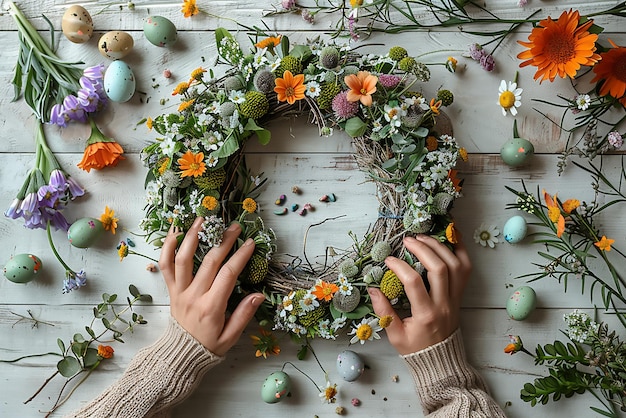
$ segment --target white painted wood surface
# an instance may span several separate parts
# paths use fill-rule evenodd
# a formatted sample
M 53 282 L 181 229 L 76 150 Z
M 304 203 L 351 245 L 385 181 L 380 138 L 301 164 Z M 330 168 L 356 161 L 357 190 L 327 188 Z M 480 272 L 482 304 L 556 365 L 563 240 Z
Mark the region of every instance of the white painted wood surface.
M 469 358 L 487 380 L 498 403 L 504 406 L 509 417 L 548 416 L 589 417 L 592 397 L 580 397 L 533 409 L 518 398 L 521 386 L 543 370 L 522 354 L 511 357 L 502 352 L 510 334 L 520 334 L 529 348 L 561 337 L 562 315 L 575 308 L 591 309 L 590 295 L 571 283 L 566 294 L 561 284 L 546 279 L 533 285 L 539 296 L 538 309 L 527 322 L 511 321 L 503 308 L 512 286 L 523 284 L 514 277 L 533 271 L 532 261 L 539 261 L 535 246 L 499 244 L 495 250 L 484 249 L 470 239 L 475 228 L 484 221 L 501 227 L 512 214 L 503 208 L 515 199 L 503 186 L 519 187 L 521 179 L 534 191 L 538 185 L 562 196 L 591 200 L 590 178 L 572 167 L 562 176 L 556 176 L 556 153 L 564 148 L 564 138 L 532 107 L 538 107 L 558 119 L 560 113 L 535 103 L 531 99 L 557 100 L 557 93 L 569 97 L 575 93 L 568 81 L 534 84 L 531 69 L 520 70 L 519 83 L 525 90 L 518 120 L 521 134 L 532 140 L 539 155 L 527 167 L 512 169 L 504 165 L 497 154 L 502 143 L 511 136 L 513 119 L 502 116 L 496 103 L 499 81 L 513 79 L 518 68 L 517 54 L 521 49 L 514 40 L 526 38 L 528 27 L 506 41 L 496 55 L 497 70 L 488 74 L 470 59 L 460 56 L 469 44 L 482 39 L 454 30 L 388 35 L 377 34 L 362 43 L 380 44 L 368 47 L 374 53 L 395 45 L 404 45 L 412 55 L 441 49 L 457 51 L 426 55 L 425 62 L 444 61 L 448 55 L 455 55 L 466 69 L 454 75 L 440 69 L 433 69 L 432 93 L 441 84 L 455 93 L 455 104 L 448 110 L 459 142 L 471 152 L 470 161 L 458 167 L 464 180 L 464 197 L 457 201 L 455 213 L 476 267 L 464 299 L 463 328 Z M 171 110 L 176 104 L 169 92 L 195 68 L 212 62 L 216 55 L 212 31 L 221 25 L 236 30 L 232 21 L 199 15 L 187 20 L 181 16 L 179 2 L 135 1 L 135 10 L 129 10 L 125 3 L 83 2 L 94 18 L 97 32 L 88 44 L 75 45 L 60 36 L 60 56 L 92 65 L 103 61 L 97 50 L 98 36 L 109 30 L 128 30 L 135 38 L 135 49 L 127 60 L 136 73 L 138 93 L 127 103 L 110 105 L 96 120 L 105 133 L 116 138 L 126 150 L 126 159 L 116 168 L 87 174 L 77 168 L 89 127 L 76 125 L 63 129 L 47 127 L 48 141 L 66 170 L 88 189 L 88 195 L 65 212 L 68 219 L 99 215 L 106 204 L 115 209 L 122 228 L 135 232 L 143 213 L 143 181 L 145 173 L 137 152 L 156 136 L 138 121 Z M 155 298 L 153 303 L 137 308 L 150 323 L 126 338 L 127 344 L 117 344 L 114 360 L 101 367 L 78 389 L 58 414 L 80 407 L 118 378 L 136 351 L 158 337 L 168 318 L 168 296 L 160 274 L 146 271 L 144 258 L 130 257 L 120 263 L 114 246 L 130 234 L 121 229 L 116 237 L 110 235 L 93 249 L 81 250 L 68 246 L 62 233 L 52 234 L 61 254 L 74 269 L 86 268 L 90 285 L 66 296 L 60 293 L 63 270 L 54 260 L 43 231 L 29 231 L 19 222 L 0 217 L 0 261 L 5 262 L 14 253 L 31 252 L 43 258 L 44 274 L 25 286 L 0 279 L 0 359 L 56 350 L 56 337 L 67 339 L 86 325 L 103 292 L 125 295 L 130 282 Z M 362 234 L 378 215 L 372 186 L 350 158 L 350 141 L 341 135 L 321 139 L 302 117 L 272 127 L 273 139 L 269 147 L 250 146 L 251 168 L 264 172 L 270 178 L 260 203 L 265 219 L 278 232 L 281 253 L 301 254 L 304 230 L 310 225 L 329 217 L 347 215 L 310 231 L 306 254 L 316 256 L 328 245 L 343 248 L 350 244 L 346 231 Z M 258 397 L 262 380 L 286 361 L 293 361 L 321 384 L 324 377 L 312 360 L 297 363 L 294 346 L 286 339 L 282 341 L 283 354 L 266 360 L 256 358 L 248 335 L 257 331 L 253 324 L 228 356 L 226 362 L 210 372 L 197 392 L 176 410 L 175 417 L 332 417 L 336 406 L 345 406 L 350 416 L 384 417 L 423 416 L 409 376 L 387 340 L 355 347 L 370 366 L 364 377 L 355 383 L 339 382 L 340 396 L 337 405 L 321 405 L 315 388 L 289 365 L 287 369 L 295 380 L 294 395 L 279 405 L 266 405 Z M 34 120 L 23 101 L 11 102 L 14 90 L 10 83 L 17 53 L 17 36 L 12 18 L 6 13 L 0 19 L 0 205 L 7 208 L 34 160 Z M 54 369 L 55 358 L 38 358 L 15 364 L 0 363 L 0 417 L 37 417 L 50 407 L 62 384 L 58 377 L 30 404 L 22 404 Z M 525 17 L 535 8 L 543 9 L 537 16 L 557 15 L 561 10 L 580 7 L 581 12 L 605 9 L 618 1 L 530 1 L 531 8 L 521 11 L 514 0 L 485 1 L 486 7 L 502 16 Z M 247 25 L 259 25 L 263 12 L 277 5 L 278 1 L 197 1 L 201 8 Z M 333 17 L 320 15 L 313 27 L 292 14 L 262 19 L 272 31 L 289 35 L 293 42 L 302 41 L 330 29 Z M 165 15 L 178 25 L 180 42 L 171 50 L 154 47 L 141 34 L 141 20 L 150 14 Z M 276 217 L 270 214 L 275 199 L 296 184 L 304 191 L 301 200 L 311 200 L 319 209 L 303 218 L 298 216 Z M 59 30 L 64 7 L 75 2 L 26 0 L 18 3 L 40 30 L 47 26 L 40 16 L 43 11 Z M 346 340 L 313 343 L 333 382 L 338 380 L 333 364 L 337 353 L 348 346 Z M 616 43 L 625 44 L 624 22 L 611 17 L 600 20 Z M 26 315 L 28 308 L 38 318 L 55 324 L 32 329 L 28 323 L 13 324 L 18 319 L 12 312 Z M 616 231 L 626 231 L 624 216 L 602 220 Z M 316 202 L 320 194 L 335 193 L 339 200 L 331 205 Z M 158 252 L 137 238 L 138 251 L 158 257 Z M 617 176 L 620 156 L 611 156 L 605 162 Z M 352 397 L 360 398 L 364 404 L 358 409 L 349 405 Z M 161 76 L 166 67 L 174 73 L 170 80 Z M 615 234 L 619 245 L 624 243 L 623 234 Z M 394 384 L 390 376 L 398 374 L 400 379 Z

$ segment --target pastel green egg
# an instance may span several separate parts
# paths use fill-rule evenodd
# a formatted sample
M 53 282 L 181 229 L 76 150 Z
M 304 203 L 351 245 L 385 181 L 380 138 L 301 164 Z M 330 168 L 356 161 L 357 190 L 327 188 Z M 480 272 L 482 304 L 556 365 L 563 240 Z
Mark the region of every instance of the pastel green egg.
M 531 142 L 523 138 L 512 138 L 504 143 L 500 151 L 501 158 L 508 166 L 519 166 L 528 160 L 534 153 L 534 147 Z
M 291 389 L 291 380 L 289 375 L 281 371 L 270 374 L 264 381 L 261 391 L 261 397 L 264 402 L 269 403 L 275 403 L 279 402 L 289 394 Z
M 177 40 L 177 30 L 174 24 L 166 18 L 161 16 L 150 16 L 144 20 L 143 29 L 144 34 L 148 41 L 154 45 L 161 47 L 168 47 L 174 45 Z
M 104 230 L 103 224 L 100 220 L 93 218 L 87 217 L 76 220 L 70 227 L 68 231 L 68 239 L 73 246 L 79 248 L 87 248 L 96 243 Z
M 103 81 L 104 90 L 109 99 L 115 102 L 126 102 L 132 97 L 135 91 L 136 83 L 134 74 L 130 66 L 122 60 L 114 60 L 106 69 Z
M 524 217 L 516 215 L 508 219 L 503 228 L 503 235 L 505 240 L 509 243 L 513 244 L 521 242 L 525 237 L 527 233 L 527 223 Z
M 518 321 L 526 319 L 532 312 L 535 308 L 537 298 L 534 289 L 528 286 L 521 286 L 512 293 L 506 303 L 506 311 L 510 318 Z
M 5 265 L 3 269 L 4 274 L 7 279 L 15 283 L 26 283 L 33 280 L 42 267 L 42 262 L 38 257 L 32 254 L 17 254 L 10 258 L 9 260 Z

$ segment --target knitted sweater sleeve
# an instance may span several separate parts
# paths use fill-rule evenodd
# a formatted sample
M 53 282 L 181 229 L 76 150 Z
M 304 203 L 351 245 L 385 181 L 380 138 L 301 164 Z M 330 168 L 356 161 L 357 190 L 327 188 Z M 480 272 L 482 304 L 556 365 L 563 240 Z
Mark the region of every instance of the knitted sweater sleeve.
M 476 417 L 505 417 L 504 413 L 489 394 L 486 384 L 476 370 L 467 362 L 461 333 L 458 329 L 444 341 L 420 351 L 407 355 L 401 356 L 406 362 L 414 379 L 417 392 L 420 397 L 424 413 L 430 417 L 437 418 Z
M 139 351 L 133 359 L 120 379 L 107 389 L 90 403 L 81 409 L 70 414 L 65 418 L 89 418 L 120 417 L 131 418 L 148 417 L 159 418 L 169 416 L 169 409 L 190 395 L 200 382 L 203 375 L 211 368 L 224 359 L 212 353 L 182 328 L 174 318 L 170 318 L 166 331 L 155 343 Z

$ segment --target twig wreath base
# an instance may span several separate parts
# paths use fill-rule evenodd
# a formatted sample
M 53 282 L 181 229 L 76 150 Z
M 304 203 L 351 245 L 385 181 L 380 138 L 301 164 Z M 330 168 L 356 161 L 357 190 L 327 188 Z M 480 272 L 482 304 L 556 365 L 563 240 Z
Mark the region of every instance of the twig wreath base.
M 205 218 L 196 257 L 197 267 L 210 248 L 220 244 L 225 226 L 237 221 L 243 228 L 236 248 L 250 237 L 255 241 L 255 251 L 239 280 L 231 301 L 233 305 L 249 292 L 264 292 L 267 301 L 257 313 L 258 320 L 301 337 L 334 338 L 349 321 L 362 320 L 353 330 L 353 342 L 376 338 L 381 326 L 374 315 L 366 288 L 375 285 L 396 305 L 406 300 L 402 282 L 383 262 L 390 253 L 407 261 L 421 273 L 424 267 L 401 245 L 405 234 L 426 233 L 452 245 L 455 241 L 455 229 L 449 212 L 455 199 L 461 195 L 461 181 L 456 178 L 455 164 L 468 156 L 452 136 L 450 121 L 440 108 L 453 103 L 453 94 L 447 90 L 441 90 L 429 101 L 421 90 L 430 77 L 428 67 L 409 55 L 403 47 L 393 47 L 384 55 L 360 55 L 348 47 L 316 39 L 304 45 L 290 45 L 288 37 L 269 37 L 257 42 L 249 53 L 244 53 L 239 44 L 227 30 L 217 29 L 216 38 L 220 60 L 231 67 L 222 78 L 216 79 L 211 71 L 200 68 L 193 71 L 188 82 L 179 83 L 173 94 L 182 96 L 178 112 L 160 115 L 146 123 L 162 136 L 143 150 L 143 160 L 148 167 L 146 216 L 141 225 L 150 241 L 159 245 L 172 224 L 187 230 L 197 215 Z M 310 262 L 306 253 L 286 261 L 276 256 L 276 234 L 259 215 L 256 201 L 267 179 L 247 168 L 243 148 L 247 140 L 254 136 L 263 146 L 269 142 L 272 133 L 264 127 L 270 120 L 293 115 L 306 115 L 323 136 L 331 136 L 334 130 L 344 131 L 352 140 L 357 166 L 375 182 L 380 216 L 363 238 L 350 233 L 354 245 L 338 255 L 329 247 L 323 264 Z

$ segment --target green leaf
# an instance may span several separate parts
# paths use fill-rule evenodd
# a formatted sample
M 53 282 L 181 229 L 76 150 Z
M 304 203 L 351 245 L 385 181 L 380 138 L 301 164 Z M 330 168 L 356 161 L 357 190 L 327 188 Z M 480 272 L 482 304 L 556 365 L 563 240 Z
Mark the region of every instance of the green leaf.
M 221 41 L 226 37 L 231 38 L 233 38 L 229 31 L 227 29 L 223 28 L 218 28 L 215 30 L 215 34 L 216 44 L 220 46 Z
M 350 137 L 354 138 L 363 136 L 365 134 L 368 125 L 359 118 L 355 116 L 347 120 L 345 126 L 345 131 Z
M 251 131 L 255 132 L 261 145 L 266 145 L 270 142 L 271 136 L 271 132 L 257 125 L 255 121 L 250 118 L 245 125 L 244 130 Z
M 71 346 L 72 351 L 76 356 L 77 357 L 83 357 L 87 349 L 89 344 L 87 341 L 84 341 L 80 343 L 73 343 Z
M 82 334 L 78 333 L 75 333 L 73 337 L 73 341 L 77 343 L 81 343 L 85 342 L 85 340 Z
M 84 367 L 89 368 L 93 367 L 98 361 L 97 349 L 91 347 L 87 349 L 85 354 L 83 358 Z
M 141 294 L 139 298 L 140 301 L 145 302 L 152 302 L 153 299 L 151 295 L 147 294 Z
M 89 326 L 85 326 L 85 329 L 88 334 L 94 339 L 96 338 L 96 336 L 94 332 Z
M 234 134 L 230 134 L 227 138 L 223 145 L 217 150 L 212 152 L 210 155 L 215 158 L 225 158 L 231 155 L 236 152 L 239 148 L 239 144 Z
M 305 359 L 308 352 L 308 346 L 306 345 L 302 345 L 300 349 L 298 350 L 297 355 L 298 360 L 303 360 Z
M 290 55 L 300 59 L 302 61 L 306 61 L 312 54 L 311 49 L 306 45 L 297 45 L 290 51 Z
M 102 318 L 102 322 L 105 327 L 105 328 L 110 329 L 112 328 L 110 328 L 111 324 L 110 326 L 110 321 L 106 318 Z
M 114 295 L 110 295 L 107 301 L 110 304 L 114 303 L 117 298 L 117 294 L 112 294 Z
M 81 366 L 77 359 L 73 357 L 65 357 L 57 363 L 57 368 L 60 374 L 65 377 L 68 378 L 72 377 L 78 373 L 82 370 Z
M 287 36 L 283 36 L 282 35 L 280 44 L 281 48 L 282 56 L 284 57 L 289 55 L 289 50 L 290 44 L 289 40 Z
M 64 342 L 59 338 L 57 339 L 57 343 L 60 349 L 62 354 L 64 354 L 66 350 Z
M 132 296 L 136 298 L 140 296 L 140 293 L 135 285 L 131 284 L 129 286 L 129 292 Z
M 343 315 L 349 319 L 360 319 L 364 317 L 368 314 L 371 313 L 371 309 L 368 306 L 362 305 L 350 312 L 346 313 Z

